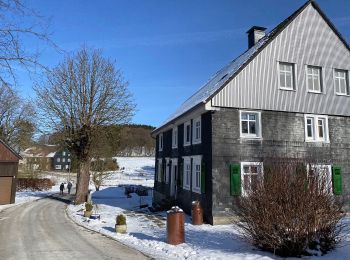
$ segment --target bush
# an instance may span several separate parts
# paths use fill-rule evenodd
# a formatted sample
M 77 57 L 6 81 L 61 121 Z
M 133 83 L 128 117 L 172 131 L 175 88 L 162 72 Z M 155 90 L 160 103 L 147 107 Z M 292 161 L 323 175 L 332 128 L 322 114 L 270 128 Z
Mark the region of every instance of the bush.
M 46 178 L 41 179 L 37 178 L 17 178 L 17 183 L 16 190 L 19 191 L 42 191 L 51 189 L 54 184 L 50 179 Z
M 90 202 L 85 202 L 85 210 L 88 211 L 92 211 L 93 209 L 93 204 Z
M 304 164 L 296 162 L 272 163 L 264 163 L 264 178 L 257 179 L 254 185 L 254 189 L 249 191 L 247 196 L 241 196 L 238 200 L 238 206 L 236 210 L 241 221 L 238 225 L 243 236 L 260 249 L 272 252 L 282 257 L 293 256 L 301 257 L 300 256 L 318 253 L 324 254 L 335 248 L 340 239 L 340 232 L 342 228 L 341 220 L 343 216 L 340 199 L 334 196 L 328 179 L 324 172 L 318 172 L 314 169 L 308 173 Z
M 126 225 L 126 219 L 125 215 L 121 214 L 119 214 L 118 216 L 117 214 L 116 220 L 116 224 L 119 225 Z

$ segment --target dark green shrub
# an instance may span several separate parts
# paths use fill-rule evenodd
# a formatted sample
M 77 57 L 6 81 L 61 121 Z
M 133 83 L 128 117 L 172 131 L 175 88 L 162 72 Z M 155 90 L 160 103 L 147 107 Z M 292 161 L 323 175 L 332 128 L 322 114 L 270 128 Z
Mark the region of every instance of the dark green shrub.
M 85 210 L 88 211 L 92 211 L 93 209 L 93 204 L 90 202 L 86 202 L 85 205 Z
M 116 220 L 116 224 L 119 225 L 126 225 L 126 219 L 125 215 L 121 214 L 119 214 L 118 216 L 117 214 Z

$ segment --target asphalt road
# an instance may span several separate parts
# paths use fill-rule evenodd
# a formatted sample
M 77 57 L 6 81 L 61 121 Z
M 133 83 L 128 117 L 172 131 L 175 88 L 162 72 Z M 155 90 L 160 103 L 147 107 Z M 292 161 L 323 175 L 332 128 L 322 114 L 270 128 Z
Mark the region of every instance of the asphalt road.
M 100 234 L 89 231 L 73 223 L 66 215 L 65 211 L 66 203 L 54 199 L 46 198 L 37 201 L 9 208 L 0 213 L 0 260 L 12 259 L 17 260 L 36 259 L 53 260 L 78 259 L 92 259 L 96 260 L 103 259 L 148 259 L 144 255 Z

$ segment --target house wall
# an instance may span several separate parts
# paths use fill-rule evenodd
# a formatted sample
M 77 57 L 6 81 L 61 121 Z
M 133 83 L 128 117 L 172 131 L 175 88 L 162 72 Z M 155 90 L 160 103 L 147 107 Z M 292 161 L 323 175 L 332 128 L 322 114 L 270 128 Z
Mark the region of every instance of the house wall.
M 63 150 L 65 151 L 60 151 L 56 152 L 54 156 L 52 161 L 53 165 L 53 169 L 55 170 L 62 171 L 68 170 L 67 167 L 71 167 L 71 162 L 68 162 L 68 159 L 71 159 L 71 155 L 69 151 L 67 150 Z M 61 167 L 60 169 L 56 169 L 56 166 L 60 166 Z M 58 161 L 58 157 L 59 159 L 61 161 Z M 62 154 L 65 153 L 65 155 Z M 64 158 L 64 163 L 63 161 Z
M 283 157 L 286 158 L 308 158 L 329 164 L 336 164 L 341 166 L 343 175 L 343 189 L 347 203 L 345 209 L 350 210 L 349 200 L 350 196 L 350 117 L 334 116 L 328 117 L 330 143 L 313 143 L 305 142 L 304 121 L 304 114 L 298 113 L 270 111 L 261 111 L 262 133 L 262 140 L 251 140 L 240 138 L 240 126 L 239 109 L 222 108 L 212 114 L 212 167 L 213 189 L 212 203 L 213 211 L 213 220 L 214 224 L 224 223 L 228 220 L 227 216 L 233 215 L 232 209 L 235 204 L 235 198 L 230 195 L 229 165 L 233 163 L 239 163 L 243 161 L 254 162 L 260 162 L 267 158 Z
M 178 148 L 174 149 L 172 147 L 172 130 L 169 130 L 163 133 L 163 151 L 159 151 L 159 134 L 156 138 L 156 160 L 155 162 L 156 168 L 154 192 L 154 204 L 162 204 L 162 202 L 172 202 L 169 204 L 180 206 L 187 214 L 191 214 L 191 205 L 192 201 L 197 200 L 201 201 L 201 204 L 204 209 L 204 218 L 208 223 L 212 223 L 211 206 L 212 208 L 211 193 L 212 195 L 211 158 L 211 112 L 206 113 L 201 115 L 201 144 L 192 144 L 188 146 L 183 146 L 184 132 L 184 124 L 178 125 Z M 205 181 L 206 190 L 204 194 L 200 194 L 181 188 L 179 181 L 176 201 L 170 197 L 170 181 L 168 185 L 164 181 L 160 182 L 157 181 L 158 165 L 158 158 L 178 158 L 178 167 L 183 156 L 193 156 L 196 155 L 202 155 L 202 161 L 205 161 L 205 172 L 206 176 Z M 184 172 L 179 169 L 179 174 Z M 191 188 L 192 186 L 192 177 L 191 179 Z
M 212 98 L 212 106 L 271 110 L 306 113 L 350 116 L 350 96 L 340 96 L 335 94 L 335 90 L 333 74 L 333 68 L 339 69 L 350 70 L 350 54 L 349 50 L 315 9 L 311 4 L 297 17 L 271 42 L 232 80 L 218 93 Z M 278 66 L 278 61 L 295 63 L 296 73 L 296 91 L 279 90 Z M 306 72 L 306 65 L 322 66 L 323 86 L 324 90 L 322 94 L 315 94 L 307 91 Z
M 0 177 L 8 177 L 12 176 L 13 177 L 11 191 L 11 199 L 10 203 L 14 203 L 15 202 L 16 190 L 16 178 L 18 174 L 18 162 L 0 162 Z

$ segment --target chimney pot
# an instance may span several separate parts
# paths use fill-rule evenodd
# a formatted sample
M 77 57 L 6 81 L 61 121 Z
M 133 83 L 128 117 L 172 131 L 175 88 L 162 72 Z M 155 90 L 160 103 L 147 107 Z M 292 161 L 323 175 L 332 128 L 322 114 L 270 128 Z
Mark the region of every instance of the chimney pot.
M 255 45 L 258 41 L 266 35 L 265 30 L 266 32 L 266 28 L 264 27 L 257 26 L 253 26 L 247 31 L 248 37 L 248 48 L 250 48 Z

